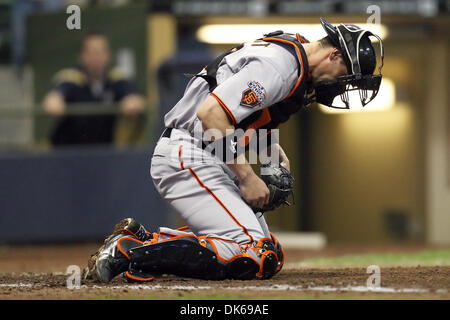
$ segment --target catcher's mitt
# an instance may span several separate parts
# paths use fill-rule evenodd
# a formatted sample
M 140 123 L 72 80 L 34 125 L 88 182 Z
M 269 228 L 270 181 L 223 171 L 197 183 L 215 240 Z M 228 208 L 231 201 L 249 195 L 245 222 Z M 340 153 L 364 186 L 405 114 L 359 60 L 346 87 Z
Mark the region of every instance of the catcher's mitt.
M 255 212 L 264 212 L 274 210 L 284 205 L 291 205 L 287 200 L 292 193 L 292 197 L 293 195 L 294 178 L 288 170 L 282 166 L 278 165 L 273 165 L 269 163 L 260 166 L 260 172 L 261 178 L 266 184 L 270 192 L 269 202 L 261 209 L 254 209 Z

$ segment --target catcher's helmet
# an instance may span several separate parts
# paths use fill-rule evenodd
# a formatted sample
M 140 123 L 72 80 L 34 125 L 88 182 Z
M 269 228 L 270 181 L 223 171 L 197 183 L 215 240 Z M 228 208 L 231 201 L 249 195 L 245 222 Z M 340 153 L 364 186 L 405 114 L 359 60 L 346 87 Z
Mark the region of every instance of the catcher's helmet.
M 363 106 L 375 98 L 378 92 L 381 81 L 381 69 L 383 65 L 384 53 L 381 38 L 371 32 L 354 25 L 347 25 L 341 24 L 337 27 L 333 26 L 324 19 L 320 18 L 321 23 L 327 34 L 333 46 L 337 48 L 342 52 L 344 61 L 347 67 L 348 75 L 340 77 L 334 80 L 321 81 L 315 85 L 316 93 L 316 101 L 330 107 L 334 107 L 332 104 L 335 97 L 339 94 L 347 109 L 349 108 L 348 91 L 353 90 L 359 90 L 361 102 Z M 380 55 L 381 63 L 378 76 L 373 74 L 375 70 L 377 62 L 377 56 L 373 45 L 370 39 L 371 35 L 380 41 Z M 372 93 L 369 99 L 367 93 L 369 89 Z

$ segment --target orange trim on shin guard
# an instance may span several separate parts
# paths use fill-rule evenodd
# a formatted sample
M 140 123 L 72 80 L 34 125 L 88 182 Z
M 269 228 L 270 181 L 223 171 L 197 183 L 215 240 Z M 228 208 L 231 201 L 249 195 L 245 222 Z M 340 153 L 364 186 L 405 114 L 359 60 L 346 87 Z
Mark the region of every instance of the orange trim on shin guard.
M 154 277 L 150 277 L 146 278 L 138 277 L 130 274 L 129 271 L 126 271 L 125 273 L 126 277 L 136 281 L 145 282 L 154 280 Z
M 119 251 L 129 260 L 130 260 L 130 258 L 127 252 L 120 247 L 120 243 L 124 240 L 129 240 L 133 241 L 142 245 L 144 245 L 144 242 L 142 242 L 134 238 L 125 236 L 127 237 L 120 238 L 117 242 L 117 245 L 116 245 Z

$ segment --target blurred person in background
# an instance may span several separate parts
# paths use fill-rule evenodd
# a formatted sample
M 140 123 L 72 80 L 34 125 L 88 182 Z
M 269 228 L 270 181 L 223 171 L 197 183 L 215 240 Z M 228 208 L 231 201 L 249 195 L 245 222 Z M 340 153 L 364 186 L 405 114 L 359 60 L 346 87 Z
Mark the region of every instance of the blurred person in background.
M 83 38 L 79 58 L 79 63 L 77 67 L 60 70 L 54 77 L 53 86 L 49 93 L 44 97 L 42 105 L 45 111 L 50 115 L 60 118 L 50 138 L 53 146 L 84 144 L 112 144 L 114 137 L 114 129 L 118 114 L 82 115 L 66 115 L 67 105 L 72 103 L 107 104 L 117 103 L 119 112 L 126 116 L 136 116 L 144 110 L 144 99 L 137 91 L 136 85 L 118 68 L 110 65 L 111 61 L 111 53 L 108 39 L 100 33 L 91 33 Z

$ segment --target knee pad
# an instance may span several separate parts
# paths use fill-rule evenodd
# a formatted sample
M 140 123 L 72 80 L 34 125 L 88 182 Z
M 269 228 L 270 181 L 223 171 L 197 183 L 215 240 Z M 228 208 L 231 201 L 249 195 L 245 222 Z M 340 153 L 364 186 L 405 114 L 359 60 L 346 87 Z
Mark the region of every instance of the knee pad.
M 280 243 L 271 232 L 270 234 L 272 239 L 273 245 L 274 243 L 275 250 L 274 250 L 277 256 L 278 260 L 278 264 L 276 272 L 279 272 L 282 268 L 284 264 L 284 262 L 285 256 L 284 251 Z
M 226 268 L 226 278 L 230 279 L 245 280 L 250 280 L 255 279 L 256 275 L 259 271 L 260 267 L 258 263 L 255 260 L 243 254 L 234 258 L 234 259 L 227 263 Z
M 248 280 L 257 278 L 260 279 L 269 279 L 281 269 L 280 264 L 280 260 L 277 251 L 279 251 L 274 243 L 271 239 L 265 238 L 252 245 L 251 249 L 256 256 L 246 253 L 237 255 L 234 259 L 227 264 L 227 278 L 243 280 Z
M 260 267 L 259 272 L 255 275 L 260 279 L 268 279 L 277 273 L 277 270 L 279 261 L 274 243 L 271 239 L 265 238 L 259 240 L 254 249 L 260 258 Z

